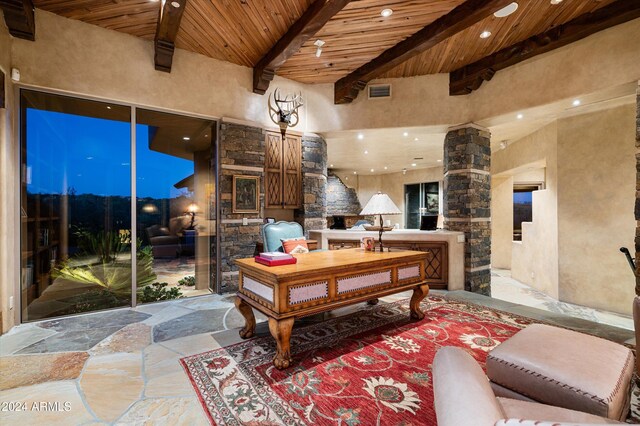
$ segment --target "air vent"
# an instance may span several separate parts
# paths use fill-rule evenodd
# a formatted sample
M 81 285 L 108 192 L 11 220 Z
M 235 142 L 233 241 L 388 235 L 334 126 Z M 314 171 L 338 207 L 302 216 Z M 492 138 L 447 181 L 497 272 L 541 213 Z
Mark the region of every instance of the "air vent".
M 368 95 L 369 99 L 380 98 L 387 98 L 391 97 L 391 84 L 382 84 L 378 85 L 368 85 Z

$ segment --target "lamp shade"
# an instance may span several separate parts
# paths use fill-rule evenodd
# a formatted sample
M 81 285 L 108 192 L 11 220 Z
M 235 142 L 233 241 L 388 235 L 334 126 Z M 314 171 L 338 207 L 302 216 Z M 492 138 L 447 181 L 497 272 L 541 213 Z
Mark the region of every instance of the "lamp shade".
M 377 194 L 373 195 L 361 212 L 360 215 L 385 215 L 400 214 L 402 213 L 389 197 L 388 195 L 378 192 Z

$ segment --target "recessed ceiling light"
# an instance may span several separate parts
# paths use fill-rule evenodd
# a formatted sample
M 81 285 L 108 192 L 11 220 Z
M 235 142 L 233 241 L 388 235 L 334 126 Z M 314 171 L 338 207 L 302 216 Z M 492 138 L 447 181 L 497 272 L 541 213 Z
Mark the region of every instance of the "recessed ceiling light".
M 354 175 L 358 173 L 356 172 L 355 170 L 353 173 Z
M 408 132 L 404 132 L 403 135 L 405 137 L 409 136 L 408 135 Z
M 113 108 L 110 106 L 105 107 L 109 110 L 110 110 Z
M 508 16 L 513 13 L 518 9 L 518 3 L 514 2 L 510 4 L 494 13 L 494 16 L 500 18 Z
M 368 151 L 366 150 L 365 149 L 364 154 L 368 154 Z
M 553 5 L 556 5 L 561 3 L 564 0 L 552 0 L 549 2 Z
M 575 99 L 572 103 L 573 106 L 579 106 L 581 103 L 582 102 L 578 99 Z
M 346 180 L 350 179 L 347 177 L 349 176 L 345 177 L 345 181 Z
M 491 36 L 492 33 L 489 31 L 485 30 L 480 34 L 480 38 L 485 39 Z
M 414 167 L 417 165 L 416 163 L 412 163 L 411 166 Z
M 177 1 L 172 1 L 171 4 L 174 8 L 178 8 L 182 5 Z
M 189 141 L 190 139 L 190 137 L 186 136 L 182 138 L 184 141 Z
M 363 140 L 364 139 L 364 135 L 360 133 L 360 135 L 359 133 L 357 137 L 359 140 Z
M 389 8 L 386 8 L 381 11 L 381 16 L 386 18 L 387 17 L 391 16 L 393 14 L 393 10 Z
M 371 170 L 370 168 L 370 172 L 374 172 L 374 171 L 373 167 Z
M 329 167 L 333 168 L 335 166 L 332 164 L 331 163 Z
M 521 114 L 517 114 L 517 119 L 522 119 L 523 118 L 523 114 L 519 113 Z
M 387 170 L 389 168 L 386 166 L 384 166 L 384 170 Z
M 416 137 L 415 139 L 414 137 L 414 141 L 418 141 L 420 139 Z
M 442 160 L 440 159 L 438 159 L 437 162 L 442 162 Z

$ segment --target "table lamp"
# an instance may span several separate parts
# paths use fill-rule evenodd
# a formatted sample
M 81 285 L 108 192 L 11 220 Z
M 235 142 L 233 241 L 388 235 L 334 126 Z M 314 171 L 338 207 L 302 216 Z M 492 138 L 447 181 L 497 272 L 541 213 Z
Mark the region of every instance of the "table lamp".
M 187 229 L 189 230 L 193 230 L 194 228 L 195 216 L 199 209 L 198 205 L 194 203 L 191 203 L 188 207 L 186 213 L 185 211 L 186 214 L 191 216 L 191 218 L 190 223 Z
M 382 215 L 387 215 L 400 214 L 402 213 L 388 196 L 389 195 L 379 192 L 373 195 L 359 215 L 379 215 L 379 226 L 365 226 L 365 230 L 375 231 L 379 231 L 379 241 L 380 251 L 383 252 L 382 235 L 383 232 L 393 230 L 392 226 L 384 227 L 383 222 Z

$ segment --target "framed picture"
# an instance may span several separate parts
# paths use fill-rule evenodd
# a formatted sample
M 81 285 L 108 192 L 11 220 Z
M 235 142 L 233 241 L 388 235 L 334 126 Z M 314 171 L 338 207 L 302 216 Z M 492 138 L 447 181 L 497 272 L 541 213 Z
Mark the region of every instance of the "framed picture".
M 232 213 L 259 213 L 259 184 L 260 176 L 233 175 L 232 190 Z

